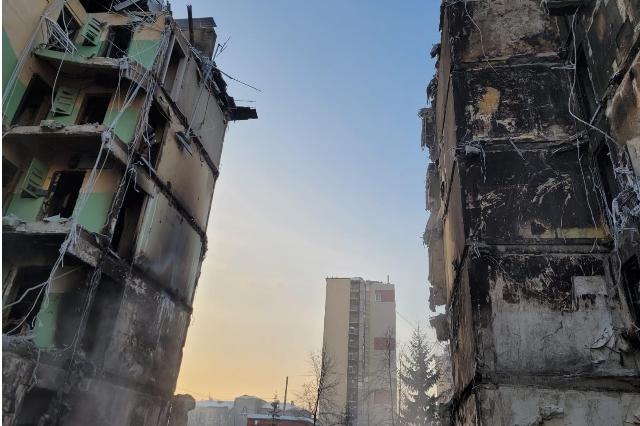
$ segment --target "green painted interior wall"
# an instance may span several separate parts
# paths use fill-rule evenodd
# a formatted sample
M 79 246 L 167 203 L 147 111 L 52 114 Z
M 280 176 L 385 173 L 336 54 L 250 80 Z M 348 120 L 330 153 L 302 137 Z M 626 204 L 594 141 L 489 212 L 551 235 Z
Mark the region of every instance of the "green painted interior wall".
M 139 114 L 139 108 L 134 106 L 128 106 L 118 118 L 119 111 L 112 109 L 108 110 L 105 120 L 105 124 L 110 125 L 117 119 L 114 128 L 114 133 L 124 142 L 128 144 L 133 141 Z
M 109 109 L 105 118 L 104 123 L 106 126 L 112 124 L 114 120 L 118 120 L 114 127 L 114 133 L 125 143 L 130 143 L 133 139 L 138 119 L 139 109 L 137 106 L 128 106 L 118 118 L 119 111 L 114 109 Z M 67 126 L 76 124 L 82 103 L 77 101 L 70 115 L 54 115 L 52 111 L 47 115 L 47 119 L 55 120 Z M 80 93 L 79 96 L 81 98 L 86 94 Z
M 9 123 L 13 120 L 14 116 L 25 93 L 27 88 L 20 80 L 16 80 L 16 82 L 12 89 L 11 88 L 12 92 L 6 105 L 6 107 L 3 111 L 3 115 Z
M 92 193 L 88 194 L 88 198 L 84 208 L 79 212 L 78 219 L 78 223 L 84 228 L 91 232 L 101 233 L 106 223 L 108 214 L 110 210 L 114 194 L 106 192 L 104 193 Z
M 47 114 L 47 119 L 54 120 L 68 126 L 76 123 L 80 108 L 81 108 L 81 103 L 78 103 L 76 98 L 76 103 L 70 115 L 54 114 L 52 110 Z M 83 94 L 79 92 L 78 97 L 82 98 Z
M 114 194 L 110 192 L 97 192 L 89 194 L 84 208 L 79 212 L 78 219 L 78 223 L 84 228 L 91 232 L 101 233 L 106 223 L 108 214 L 110 210 Z M 34 198 L 29 198 L 23 197 L 19 194 L 12 194 L 10 200 L 8 200 L 5 215 L 13 214 L 20 219 L 29 222 L 37 221 L 44 202 L 44 197 Z
M 17 56 L 14 51 L 11 45 L 10 40 L 6 32 L 3 27 L 2 32 L 2 84 L 3 92 L 6 88 L 6 85 L 14 69 L 17 64 Z
M 16 216 L 20 219 L 29 222 L 37 220 L 38 215 L 42 207 L 44 201 L 44 197 L 30 198 L 23 197 L 19 194 L 13 193 L 8 201 L 6 210 L 4 214 L 8 215 L 12 214 Z
M 57 321 L 59 306 L 63 293 L 56 293 L 50 292 L 47 300 L 44 300 L 36 319 L 33 331 L 34 333 L 34 342 L 38 347 L 45 348 L 53 347 L 55 343 L 55 328 Z
M 88 59 L 99 56 L 103 50 L 106 40 L 102 40 L 95 46 L 82 44 L 82 37 L 76 44 L 77 53 L 73 55 L 66 54 L 63 52 L 42 48 L 37 49 L 36 53 L 40 56 L 58 60 L 65 60 L 83 63 Z M 152 40 L 142 39 L 136 39 L 134 35 L 127 51 L 129 58 L 139 63 L 144 67 L 148 69 L 152 67 L 156 57 L 159 46 L 159 39 Z M 105 27 L 102 32 L 107 31 Z
M 84 228 L 92 232 L 98 233 L 102 231 L 105 225 L 113 197 L 113 193 L 104 192 L 106 193 L 90 193 L 84 208 L 80 212 L 78 218 L 78 223 Z M 12 214 L 25 221 L 32 222 L 37 220 L 44 201 L 44 197 L 34 198 L 25 198 L 18 194 L 12 194 L 6 210 L 5 215 Z
M 124 143 L 130 143 L 133 139 L 138 118 L 139 109 L 134 106 L 128 106 L 120 116 L 114 128 L 114 132 Z M 53 119 L 67 126 L 74 125 L 77 121 L 82 102 L 77 102 L 71 114 L 69 115 L 55 115 L 51 112 L 48 114 L 47 119 Z M 109 109 L 105 118 L 104 123 L 106 125 L 110 125 L 117 118 L 119 110 Z M 81 93 L 79 96 L 81 98 L 85 95 Z
M 90 45 L 86 46 L 81 44 L 76 45 L 77 51 L 76 55 L 74 55 L 74 59 L 76 58 L 80 60 L 80 61 L 84 59 L 89 59 L 99 55 L 104 44 L 104 41 L 102 41 L 95 46 Z
M 147 69 L 151 69 L 154 63 L 159 45 L 159 40 L 147 40 L 133 39 L 129 47 L 128 52 L 129 57 L 135 60 Z

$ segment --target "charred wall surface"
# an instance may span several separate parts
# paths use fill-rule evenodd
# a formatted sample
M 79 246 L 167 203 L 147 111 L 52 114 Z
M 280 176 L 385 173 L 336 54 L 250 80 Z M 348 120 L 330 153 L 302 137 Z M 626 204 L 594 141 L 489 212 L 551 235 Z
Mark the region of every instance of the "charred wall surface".
M 509 425 L 556 424 L 638 424 L 640 420 L 640 282 L 639 247 L 640 191 L 638 145 L 640 138 L 639 58 L 640 12 L 638 1 L 466 0 L 441 2 L 441 41 L 430 52 L 437 58 L 436 74 L 426 90 L 432 106 L 419 111 L 423 124 L 422 145 L 429 150 L 430 164 L 427 171 L 427 208 L 430 214 L 424 239 L 429 248 L 430 307 L 433 311 L 444 308 L 445 313 L 433 319 L 440 339 L 450 341 L 455 394 L 449 405 L 455 424 Z
M 160 1 L 41 0 L 26 2 L 16 0 L 3 2 L 3 407 L 3 425 L 91 424 L 148 425 L 182 423 L 193 400 L 186 396 L 173 396 L 192 308 L 194 294 L 207 246 L 206 229 L 227 125 L 232 121 L 258 117 L 255 110 L 236 105 L 214 60 L 215 24 L 212 18 L 201 18 L 190 41 L 191 22 L 173 19 L 170 9 Z

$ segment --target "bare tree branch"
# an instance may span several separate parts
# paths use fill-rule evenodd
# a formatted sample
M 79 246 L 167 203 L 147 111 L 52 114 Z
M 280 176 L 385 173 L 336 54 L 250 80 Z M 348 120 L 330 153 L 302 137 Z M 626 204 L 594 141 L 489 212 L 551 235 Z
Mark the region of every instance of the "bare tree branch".
M 336 388 L 339 382 L 336 376 L 335 367 L 335 362 L 327 352 L 324 346 L 320 353 L 315 352 L 311 353 L 309 357 L 310 371 L 312 376 L 311 380 L 303 385 L 302 390 L 296 397 L 302 401 L 304 407 L 312 413 L 314 425 L 318 424 L 320 418 L 325 417 L 329 418 L 335 416 L 333 397 Z

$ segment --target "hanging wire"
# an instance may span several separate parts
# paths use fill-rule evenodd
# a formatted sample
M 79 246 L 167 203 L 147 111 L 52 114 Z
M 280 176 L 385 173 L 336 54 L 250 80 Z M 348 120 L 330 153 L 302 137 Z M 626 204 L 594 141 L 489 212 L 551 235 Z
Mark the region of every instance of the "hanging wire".
M 7 84 L 3 93 L 3 117 L 6 117 L 7 110 L 9 100 L 12 99 L 16 89 L 19 76 L 26 62 L 30 57 L 35 45 L 38 35 L 46 26 L 45 20 L 53 11 L 58 10 L 66 4 L 66 0 L 55 0 L 54 2 L 50 3 L 41 17 L 40 20 L 30 38 L 23 49 L 13 70 L 7 82 Z
M 50 48 L 62 48 L 64 52 L 72 55 L 76 53 L 77 50 L 74 44 L 70 39 L 68 33 L 67 21 L 64 19 L 65 15 L 63 11 L 62 16 L 63 23 L 66 29 L 62 29 L 57 22 L 45 16 L 45 22 L 46 22 L 49 35 L 49 39 L 46 45 Z
M 44 294 L 41 306 L 48 307 L 51 284 L 56 279 L 55 275 L 59 269 L 64 266 L 64 256 L 78 244 L 81 227 L 78 221 L 80 213 L 84 208 L 106 164 L 110 149 L 113 132 L 124 112 L 136 98 L 139 91 L 142 86 L 141 82 L 150 79 L 150 70 L 147 70 L 140 81 L 135 84 L 129 86 L 120 109 L 108 127 L 103 133 L 101 139 L 101 145 L 94 165 L 80 192 L 73 212 L 70 218 L 69 230 L 59 249 L 59 254 L 51 269 L 48 280 L 37 285 L 27 291 L 39 289 L 38 295 L 27 313 L 16 327 L 7 333 L 10 334 L 21 327 L 39 303 L 40 296 Z M 132 165 L 133 152 L 130 151 L 127 172 Z M 157 47 L 156 55 L 167 45 L 161 42 Z M 119 92 L 120 84 L 124 70 L 120 69 L 119 74 L 119 80 L 117 86 Z M 76 347 L 78 334 L 77 332 L 71 346 Z M 147 93 L 147 98 L 154 92 L 150 89 Z M 87 312 L 89 307 L 85 305 L 85 309 Z M 58 72 L 62 66 L 62 60 Z

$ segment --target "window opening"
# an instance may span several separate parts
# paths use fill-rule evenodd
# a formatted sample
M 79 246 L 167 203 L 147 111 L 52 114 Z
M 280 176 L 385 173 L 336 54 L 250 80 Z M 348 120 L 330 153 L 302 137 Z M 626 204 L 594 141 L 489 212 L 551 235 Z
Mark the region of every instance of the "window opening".
M 77 124 L 96 124 L 94 123 L 103 124 L 111 99 L 111 94 L 107 94 L 89 95 L 89 94 L 84 97 L 83 105 L 78 116 Z
M 14 334 L 27 334 L 32 328 L 34 321 L 40 310 L 40 306 L 43 300 L 44 292 L 37 289 L 26 292 L 29 289 L 48 280 L 51 269 L 49 266 L 31 266 L 19 268 L 14 279 L 8 296 L 6 305 L 12 305 L 3 309 L 3 333 Z
M 51 95 L 52 91 L 51 87 L 38 76 L 34 75 L 29 84 L 25 93 L 13 118 L 12 125 L 25 126 L 29 126 L 38 125 L 41 120 L 45 119 L 48 113 L 51 102 Z
M 50 303 L 44 309 L 40 316 L 44 324 L 54 329 L 49 342 L 44 331 L 39 337 L 42 339 L 42 344 L 46 346 L 52 344 L 56 347 L 69 347 L 73 342 L 79 325 L 83 304 L 85 300 L 85 283 L 87 276 L 85 269 L 69 259 L 65 259 L 64 267 L 60 269 L 50 289 Z
M 176 82 L 177 75 L 179 66 L 181 62 L 185 57 L 183 53 L 179 44 L 176 41 L 173 47 L 164 80 L 164 86 L 167 91 L 170 95 L 172 91 Z
M 33 426 L 43 424 L 41 421 L 56 394 L 54 391 L 42 388 L 34 387 L 27 392 L 22 403 L 20 411 L 16 421 L 16 426 Z
M 105 276 L 99 284 L 97 288 L 95 298 L 90 312 L 86 330 L 83 337 L 83 347 L 88 354 L 94 358 L 98 356 L 102 356 L 106 351 L 114 330 L 120 305 L 123 297 L 125 288 L 123 283 L 115 281 Z
M 70 218 L 74 210 L 84 178 L 85 172 L 77 171 L 60 171 L 55 173 L 48 202 L 47 216 L 54 216 L 59 215 L 63 218 Z
M 628 261 L 623 264 L 622 269 L 623 278 L 624 278 L 625 289 L 630 309 L 635 317 L 636 323 L 640 322 L 640 265 L 638 262 L 638 257 L 634 254 Z
M 168 123 L 168 120 L 157 105 L 154 103 L 151 108 L 149 113 L 147 131 L 146 129 L 144 144 L 141 144 L 140 153 L 144 159 L 148 161 L 153 168 L 156 167 L 160 151 Z
M 4 157 L 2 159 L 2 195 L 3 201 L 13 188 L 15 183 L 18 172 L 18 167 L 10 161 Z
M 110 26 L 109 31 L 105 45 L 105 51 L 104 56 L 111 58 L 122 58 L 127 56 L 127 52 L 132 39 L 133 33 L 132 29 L 127 26 Z
M 117 219 L 111 244 L 111 248 L 118 253 L 121 258 L 131 261 L 133 257 L 134 253 L 138 225 L 142 211 L 143 205 L 145 198 L 145 193 L 141 190 L 136 191 L 134 182 L 130 181 L 128 189 L 126 193 Z
M 58 26 L 67 34 L 68 39 L 73 43 L 81 27 L 80 23 L 75 19 L 73 15 L 67 7 L 64 7 L 57 21 Z M 67 48 L 60 42 L 56 42 L 48 46 L 53 50 L 64 52 Z
M 604 139 L 596 153 L 596 159 L 603 191 L 605 196 L 608 208 L 610 209 L 613 201 L 618 192 L 618 188 L 614 172 L 614 168 L 611 156 L 611 152 L 607 143 Z
M 97 0 L 80 0 L 80 2 L 88 13 L 115 12 L 121 12 L 125 11 L 134 12 L 146 12 L 158 10 L 161 2 L 157 0 L 154 2 L 158 5 L 154 8 L 150 7 L 149 1 L 129 0 L 115 0 L 111 1 Z
M 105 12 L 109 11 L 109 6 L 112 2 L 106 2 L 103 0 L 80 0 L 81 5 L 82 5 L 87 13 L 98 13 Z
M 578 97 L 580 100 L 583 111 L 583 115 L 582 119 L 587 122 L 589 122 L 597 107 L 596 102 L 595 94 L 589 73 L 586 58 L 583 49 L 580 49 L 576 61 L 576 81 L 578 88 Z

